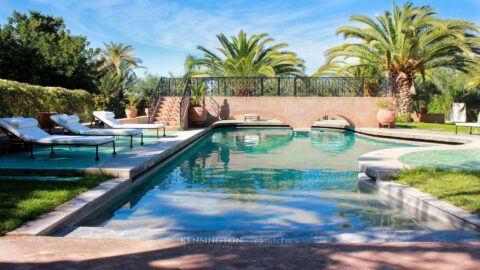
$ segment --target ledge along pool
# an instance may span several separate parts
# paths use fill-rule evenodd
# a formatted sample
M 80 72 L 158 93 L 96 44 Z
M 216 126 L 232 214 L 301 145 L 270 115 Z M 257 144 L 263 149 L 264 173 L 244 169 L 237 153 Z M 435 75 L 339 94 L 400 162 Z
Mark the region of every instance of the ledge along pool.
M 375 192 L 361 192 L 358 187 L 358 157 L 364 153 L 385 148 L 406 147 L 414 145 L 369 138 L 345 131 L 327 130 L 313 130 L 308 134 L 295 134 L 292 130 L 284 128 L 220 128 L 214 130 L 196 142 L 189 148 L 160 167 L 137 188 L 126 195 L 114 210 L 106 210 L 84 222 L 82 226 L 91 226 L 119 231 L 126 230 L 139 230 L 136 234 L 142 234 L 142 230 L 158 230 L 176 232 L 175 236 L 207 235 L 214 232 L 222 232 L 239 237 L 248 233 L 279 232 L 313 233 L 318 232 L 349 233 L 406 230 L 451 229 L 430 219 L 418 220 L 409 217 L 406 212 L 384 204 Z M 157 238 L 153 234 L 144 238 Z M 434 229 L 429 224 L 436 224 Z

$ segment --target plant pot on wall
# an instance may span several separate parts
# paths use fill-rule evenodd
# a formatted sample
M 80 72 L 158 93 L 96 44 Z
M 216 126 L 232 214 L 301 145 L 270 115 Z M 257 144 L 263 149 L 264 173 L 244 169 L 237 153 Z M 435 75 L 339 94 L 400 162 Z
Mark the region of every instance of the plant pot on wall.
M 125 113 L 128 119 L 129 118 L 136 118 L 137 116 L 138 110 L 136 108 L 132 108 L 130 109 L 125 109 Z
M 189 120 L 192 122 L 201 123 L 206 122 L 208 115 L 207 110 L 202 106 L 191 106 L 189 110 Z
M 146 116 L 149 117 L 150 117 L 150 109 L 147 107 L 145 107 L 144 110 Z
M 419 110 L 421 114 L 427 114 L 428 112 L 428 107 L 426 106 L 420 106 Z
M 377 112 L 377 120 L 381 126 L 395 127 L 395 119 L 396 117 L 395 110 L 389 109 L 379 109 Z
M 55 112 L 38 112 L 37 114 L 37 118 L 41 129 L 49 129 L 54 126 L 52 126 L 52 122 L 50 118 L 50 116 L 58 114 Z

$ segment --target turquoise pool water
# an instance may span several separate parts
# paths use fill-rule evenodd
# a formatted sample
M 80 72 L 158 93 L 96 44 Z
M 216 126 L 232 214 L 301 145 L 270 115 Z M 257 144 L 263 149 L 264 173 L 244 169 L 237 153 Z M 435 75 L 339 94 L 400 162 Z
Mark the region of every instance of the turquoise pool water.
M 424 229 L 418 222 L 399 210 L 382 204 L 376 195 L 359 191 L 357 178 L 358 170 L 357 158 L 364 153 L 380 149 L 412 145 L 377 140 L 359 136 L 349 132 L 324 130 L 313 131 L 309 134 L 296 135 L 290 129 L 241 129 L 225 128 L 215 130 L 198 141 L 186 151 L 156 170 L 139 189 L 131 192 L 118 208 L 108 213 L 102 218 L 83 225 L 126 229 L 145 228 L 194 231 L 327 231 L 350 232 L 375 229 L 398 230 L 411 230 Z

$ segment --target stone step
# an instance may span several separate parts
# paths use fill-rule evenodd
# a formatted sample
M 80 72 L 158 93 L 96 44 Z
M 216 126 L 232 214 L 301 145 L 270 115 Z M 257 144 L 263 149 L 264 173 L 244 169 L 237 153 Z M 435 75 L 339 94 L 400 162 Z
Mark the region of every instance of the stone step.
M 331 231 L 240 231 L 218 230 L 181 230 L 158 228 L 146 228 L 138 225 L 146 222 L 136 224 L 130 223 L 135 228 L 125 229 L 119 229 L 104 227 L 77 227 L 63 234 L 65 237 L 90 238 L 128 239 L 143 240 L 179 240 L 194 243 L 197 241 L 208 239 L 222 243 L 244 243 L 269 244 L 276 243 L 280 244 L 309 243 L 371 243 L 394 242 L 476 242 L 480 240 L 479 234 L 467 231 L 453 230 L 436 231 L 422 230 L 372 230 L 345 232 Z

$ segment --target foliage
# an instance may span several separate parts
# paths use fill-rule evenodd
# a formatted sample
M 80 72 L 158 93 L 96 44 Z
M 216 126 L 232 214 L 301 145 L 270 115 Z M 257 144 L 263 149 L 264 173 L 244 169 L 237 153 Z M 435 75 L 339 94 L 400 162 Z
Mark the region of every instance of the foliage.
M 139 100 L 138 96 L 134 94 L 130 94 L 129 96 L 128 94 L 125 104 L 125 108 L 128 109 L 136 109 L 139 102 Z
M 470 65 L 469 72 L 471 76 L 468 80 L 467 85 L 467 89 L 471 90 L 476 89 L 480 89 L 480 57 L 476 57 L 475 62 Z
M 137 78 L 134 83 L 132 87 L 127 91 L 127 96 L 129 92 L 132 92 L 137 94 L 139 98 L 141 103 L 146 107 L 149 107 L 153 104 L 150 104 L 150 99 L 154 91 L 155 90 L 160 79 L 160 76 L 154 74 L 146 73 L 145 74 L 143 78 Z
M 192 106 L 195 107 L 201 107 L 203 104 L 203 99 L 205 91 L 205 85 L 206 84 L 202 83 L 197 86 L 198 87 L 193 87 L 192 90 L 192 96 L 190 101 Z
M 97 91 L 96 82 L 99 75 L 97 70 L 99 63 L 97 58 L 98 50 L 88 48 L 89 44 L 85 37 L 71 35 L 62 18 L 44 15 L 39 12 L 32 11 L 28 14 L 22 14 L 14 11 L 4 26 L 0 28 L 0 77 L 6 79 L 46 86 L 58 86 L 73 89 L 85 89 L 90 92 Z
M 436 69 L 445 67 L 466 72 L 474 54 L 480 51 L 479 39 L 476 35 L 480 29 L 472 22 L 462 20 L 440 19 L 435 16 L 436 12 L 429 6 L 415 7 L 412 3 L 408 2 L 401 7 L 393 4 L 392 12 L 387 11 L 384 15 L 373 18 L 361 15 L 352 15 L 350 20 L 358 24 L 339 27 L 336 34 L 342 34 L 344 38 L 356 40 L 360 42 L 347 43 L 333 48 L 327 51 L 327 63 L 333 63 L 337 61 L 346 61 L 342 69 L 365 68 L 379 69 L 388 77 L 396 78 L 399 111 L 401 115 L 406 115 L 412 110 L 412 97 L 415 93 L 414 78 L 418 73 L 424 77 Z
M 70 114 L 77 114 L 84 120 L 91 120 L 91 114 L 93 110 L 92 95 L 83 90 L 71 90 L 58 87 L 44 87 L 0 79 L 0 117 L 24 116 L 25 117 L 36 117 L 36 113 L 40 111 L 47 111 Z
M 4 180 L 0 181 L 0 235 L 4 234 L 20 226 L 27 221 L 32 220 L 45 213 L 52 211 L 55 207 L 92 188 L 110 178 L 107 174 L 97 174 L 95 175 L 85 176 L 78 180 L 72 181 L 67 181 L 15 180 Z
M 126 91 L 132 87 L 135 81 L 136 77 L 134 69 L 139 67 L 142 62 L 140 59 L 133 56 L 133 47 L 129 45 L 125 45 L 122 43 L 116 43 L 110 42 L 104 44 L 106 48 L 101 51 L 100 55 L 102 62 L 100 69 L 103 73 L 101 80 L 100 88 L 101 92 L 107 95 L 122 97 Z
M 302 59 L 298 58 L 294 52 L 282 50 L 289 46 L 284 43 L 269 45 L 275 41 L 266 34 L 254 34 L 249 37 L 242 29 L 237 36 L 232 36 L 230 40 L 223 34 L 216 35 L 222 47 L 217 49 L 221 55 L 216 54 L 210 50 L 202 46 L 197 47 L 203 54 L 203 58 L 197 58 L 193 56 L 188 56 L 185 62 L 185 66 L 187 70 L 186 76 L 203 76 L 226 77 L 243 77 L 278 76 L 287 75 L 302 76 L 304 68 Z
M 400 173 L 396 178 L 395 181 L 406 185 L 412 186 L 435 197 L 449 202 L 461 208 L 468 210 L 475 214 L 480 215 L 480 171 L 470 171 L 437 169 L 433 168 L 421 168 L 419 169 L 411 170 Z
M 377 108 L 382 109 L 391 110 L 395 110 L 395 102 L 393 100 L 384 98 L 381 98 L 375 102 L 377 107 Z
M 125 105 L 121 98 L 109 96 L 103 94 L 99 94 L 97 95 L 93 95 L 92 99 L 95 110 L 104 111 L 110 111 L 114 112 L 114 113 L 117 118 L 121 118 L 125 117 L 125 110 L 124 112 Z

